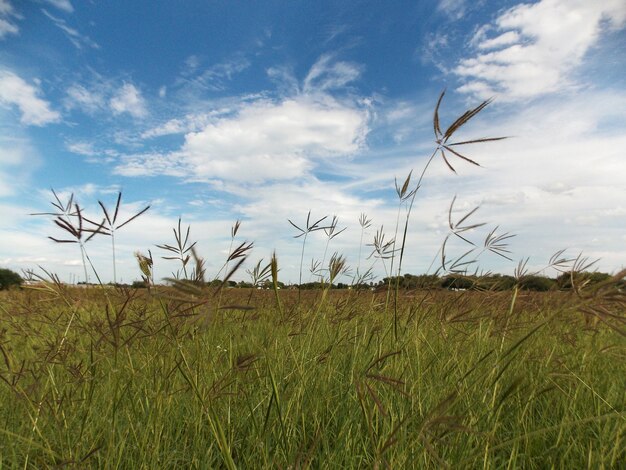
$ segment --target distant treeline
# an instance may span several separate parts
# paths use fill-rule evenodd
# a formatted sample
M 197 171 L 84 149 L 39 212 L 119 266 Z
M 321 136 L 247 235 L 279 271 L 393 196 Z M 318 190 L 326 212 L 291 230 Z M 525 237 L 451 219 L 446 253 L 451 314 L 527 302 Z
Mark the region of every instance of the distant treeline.
M 523 290 L 539 291 L 562 290 L 572 289 L 572 284 L 580 286 L 597 284 L 612 278 L 611 274 L 599 272 L 584 272 L 574 273 L 566 272 L 555 278 L 536 275 L 523 276 L 520 280 L 508 275 L 492 274 L 479 276 L 471 275 L 448 275 L 440 277 L 436 275 L 418 275 L 406 274 L 399 279 L 400 289 L 442 288 L 453 289 L 469 289 L 499 291 L 511 290 L 516 286 Z M 385 285 L 390 282 L 395 286 L 398 279 L 395 277 L 382 279 L 378 285 Z
M 572 289 L 572 280 L 576 286 L 597 284 L 612 278 L 611 274 L 599 272 L 582 272 L 573 274 L 568 272 L 562 274 L 555 278 L 551 278 L 537 275 L 527 275 L 518 280 L 514 276 L 495 274 L 478 276 L 468 275 L 453 275 L 439 276 L 431 274 L 416 275 L 410 274 L 405 274 L 399 278 L 395 277 L 388 277 L 374 283 L 355 285 L 344 283 L 337 283 L 333 288 L 381 288 L 390 284 L 395 288 L 397 280 L 400 288 L 405 290 L 416 289 L 431 289 L 435 288 L 469 290 L 467 289 L 498 291 L 512 290 L 516 286 L 523 290 L 539 291 L 562 290 Z M 302 289 L 315 289 L 325 286 L 320 282 L 312 282 L 301 285 Z M 626 284 L 623 280 L 622 287 Z
M 522 290 L 537 291 L 567 290 L 572 288 L 572 279 L 577 286 L 598 284 L 612 278 L 611 274 L 599 272 L 581 272 L 572 274 L 568 272 L 552 278 L 536 275 L 528 275 L 518 279 L 510 275 L 492 274 L 479 276 L 471 275 L 453 275 L 439 276 L 431 274 L 416 275 L 410 274 L 405 274 L 399 278 L 395 277 L 386 277 L 379 281 L 355 285 L 341 282 L 333 284 L 332 288 L 339 289 L 362 289 L 383 288 L 389 285 L 395 287 L 398 280 L 400 289 L 406 290 L 419 289 L 445 289 L 503 291 L 511 290 L 516 286 Z M 271 282 L 267 282 L 256 286 L 251 283 L 243 281 L 238 282 L 228 281 L 227 286 L 233 288 L 271 288 Z M 324 288 L 329 285 L 322 282 L 310 282 L 301 284 L 300 289 L 311 290 Z M 297 284 L 288 285 L 278 282 L 281 289 L 298 288 Z M 217 287 L 221 286 L 221 281 L 216 280 L 206 284 L 212 287 Z M 136 281 L 132 287 L 143 287 L 142 281 Z M 622 288 L 626 287 L 626 283 L 623 279 L 620 285 Z
M 357 285 L 341 282 L 331 285 L 335 289 L 379 289 L 389 285 L 394 288 L 399 280 L 399 288 L 404 290 L 441 288 L 445 289 L 503 291 L 511 290 L 516 286 L 522 290 L 537 291 L 567 290 L 572 288 L 572 281 L 578 286 L 599 284 L 612 278 L 611 274 L 600 272 L 580 272 L 572 274 L 568 272 L 552 278 L 536 275 L 527 275 L 518 280 L 514 276 L 495 274 L 478 276 L 472 275 L 453 275 L 439 276 L 431 274 L 414 275 L 410 274 L 405 274 L 399 278 L 395 277 L 387 277 L 377 282 L 362 283 Z M 13 286 L 18 287 L 23 282 L 20 276 L 16 273 L 7 269 L 0 269 L 0 290 Z M 238 282 L 229 280 L 225 286 L 231 288 L 271 288 L 271 282 L 267 281 L 256 286 L 249 282 L 243 281 Z M 321 282 L 310 282 L 301 284 L 300 289 L 309 290 L 324 288 L 329 285 Z M 117 284 L 121 286 L 137 288 L 147 287 L 143 281 L 136 281 L 131 284 Z M 278 281 L 279 289 L 299 288 L 297 284 L 287 285 Z M 210 287 L 221 287 L 222 281 L 214 280 L 205 284 Z M 622 280 L 617 287 L 626 288 L 626 281 Z

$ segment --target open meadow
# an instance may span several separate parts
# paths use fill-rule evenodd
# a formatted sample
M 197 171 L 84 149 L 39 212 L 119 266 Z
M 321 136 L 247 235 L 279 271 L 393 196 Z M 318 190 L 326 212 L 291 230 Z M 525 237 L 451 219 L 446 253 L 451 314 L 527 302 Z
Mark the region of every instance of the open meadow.
M 0 465 L 4 468 L 88 467 L 115 468 L 620 468 L 626 464 L 626 338 L 615 321 L 623 312 L 625 295 L 608 282 L 592 291 L 540 293 L 514 290 L 509 292 L 426 290 L 400 291 L 394 308 L 394 295 L 364 289 L 317 291 L 200 288 L 196 287 L 130 289 L 106 287 L 72 288 L 51 279 L 28 288 L 0 292 L 0 435 Z
M 615 275 L 588 272 L 593 263 L 581 255 L 568 260 L 559 250 L 544 269 L 531 273 L 522 259 L 513 276 L 483 274 L 478 260 L 484 253 L 511 260 L 508 242 L 514 235 L 491 228 L 477 238 L 486 224 L 469 222 L 477 207 L 458 215 L 453 196 L 448 213 L 448 232 L 432 263 L 437 262 L 436 274 L 408 275 L 402 269 L 414 201 L 431 162 L 440 157 L 452 172 L 451 158 L 478 165 L 451 146 L 503 140 L 496 136 L 452 143 L 451 136 L 487 106 L 490 99 L 460 115 L 444 132 L 439 125 L 440 94 L 433 116 L 434 150 L 416 181 L 412 171 L 396 184 L 398 209 L 392 238 L 379 229 L 373 239 L 370 268 L 360 268 L 364 232 L 372 222 L 362 213 L 358 262 L 353 273 L 343 255 L 329 250 L 330 241 L 343 232 L 336 217 L 311 218 L 310 210 L 304 224 L 290 223 L 301 243 L 298 285 L 286 286 L 279 281 L 280 265 L 275 251 L 269 263 L 246 270 L 252 281 L 247 287 L 231 279 L 248 259 L 254 243 L 238 240 L 239 220 L 233 225 L 226 262 L 211 281 L 206 276 L 206 266 L 180 219 L 174 230 L 175 243 L 156 245 L 164 259 L 179 262 L 179 269 L 163 283 L 155 282 L 153 254 L 134 253 L 142 279 L 131 286 L 116 283 L 116 231 L 148 211 L 148 205 L 123 222 L 118 219 L 122 193 L 110 209 L 98 200 L 103 220 L 88 216 L 70 194 L 66 202 L 53 190 L 53 212 L 36 214 L 49 216 L 65 237 L 48 237 L 57 244 L 72 244 L 79 249 L 85 281 L 93 274 L 99 283 L 68 286 L 46 269 L 28 273 L 28 286 L 0 292 L 0 468 L 159 468 L 620 468 L 626 467 L 626 301 L 623 270 Z M 110 238 L 114 283 L 103 283 L 85 245 L 101 235 Z M 306 241 L 314 231 L 326 236 L 324 255 L 310 268 L 312 282 L 303 282 Z M 389 275 L 374 287 L 373 268 L 378 261 Z M 542 276 L 547 268 L 561 273 L 555 281 Z M 353 279 L 340 287 L 339 279 Z
M 386 1 L 156 1 L 0 0 L 0 469 L 82 469 L 482 469 L 626 469 L 626 0 Z

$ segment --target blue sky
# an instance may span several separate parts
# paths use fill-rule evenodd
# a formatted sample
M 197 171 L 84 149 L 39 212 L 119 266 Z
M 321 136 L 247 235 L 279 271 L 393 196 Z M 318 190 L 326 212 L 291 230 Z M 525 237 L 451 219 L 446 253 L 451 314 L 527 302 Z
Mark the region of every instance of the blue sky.
M 626 157 L 626 5 L 623 1 L 545 0 L 524 3 L 451 0 L 367 2 L 156 2 L 152 1 L 0 0 L 0 265 L 19 270 L 42 266 L 69 281 L 83 272 L 77 247 L 56 245 L 46 237 L 62 235 L 48 219 L 27 215 L 47 210 L 53 187 L 63 198 L 74 192 L 82 208 L 94 218 L 100 217 L 97 200 L 113 205 L 118 190 L 123 191 L 123 217 L 151 204 L 150 211 L 118 232 L 118 278 L 128 282 L 140 277 L 132 253 L 151 249 L 156 258 L 164 254 L 154 244 L 171 243 L 172 229 L 180 216 L 207 262 L 209 277 L 218 271 L 230 246 L 230 228 L 236 219 L 243 220 L 238 239 L 256 242 L 248 266 L 277 251 L 284 281 L 297 281 L 301 247 L 287 218 L 301 225 L 310 209 L 313 218 L 336 215 L 346 231 L 332 240 L 328 251 L 344 253 L 353 269 L 371 266 L 368 246 L 359 254 L 361 212 L 374 221 L 363 236 L 368 244 L 381 226 L 392 239 L 399 207 L 393 181 L 421 171 L 434 147 L 431 116 L 440 91 L 447 89 L 440 114 L 444 125 L 484 99 L 494 100 L 458 137 L 513 136 L 507 140 L 468 147 L 466 155 L 482 164 L 479 169 L 455 158 L 456 176 L 440 158 L 434 161 L 417 196 L 409 231 L 404 272 L 420 273 L 438 268 L 438 250 L 448 233 L 448 209 L 455 194 L 455 218 L 480 205 L 472 220 L 488 224 L 470 234 L 478 246 L 491 229 L 518 234 L 511 241 L 512 261 L 482 252 L 476 267 L 511 274 L 518 261 L 530 257 L 529 266 L 540 269 L 558 249 L 599 259 L 599 269 L 612 272 L 626 265 Z M 86 248 L 103 280 L 113 277 L 108 239 L 92 239 Z M 312 259 L 322 260 L 327 238 L 321 231 L 311 235 L 305 256 L 305 278 Z M 169 276 L 176 266 L 159 258 L 154 269 L 157 277 Z M 373 271 L 384 276 L 385 265 L 377 261 Z M 466 247 L 450 244 L 449 257 Z

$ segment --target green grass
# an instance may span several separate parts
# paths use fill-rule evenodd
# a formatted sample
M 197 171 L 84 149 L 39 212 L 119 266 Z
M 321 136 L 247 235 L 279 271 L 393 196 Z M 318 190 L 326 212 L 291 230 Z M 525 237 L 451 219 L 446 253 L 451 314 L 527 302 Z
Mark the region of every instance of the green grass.
M 521 294 L 509 315 L 512 293 L 448 292 L 413 292 L 399 297 L 398 340 L 382 293 L 331 290 L 320 310 L 320 292 L 293 292 L 281 291 L 282 315 L 270 290 L 253 292 L 254 310 L 215 310 L 213 291 L 191 301 L 171 300 L 172 291 L 119 291 L 99 289 L 67 289 L 49 283 L 43 290 L 1 292 L 0 422 L 0 461 L 3 468 L 65 466 L 114 468 L 352 468 L 363 467 L 422 468 L 616 468 L 626 464 L 626 339 L 611 328 L 587 326 L 572 297 L 565 293 Z M 224 290 L 222 304 L 244 304 L 250 292 Z
M 569 292 L 528 293 L 527 260 L 518 263 L 511 292 L 490 292 L 474 275 L 466 278 L 477 291 L 400 290 L 402 264 L 414 201 L 432 160 L 440 157 L 453 172 L 452 158 L 479 165 L 458 152 L 461 146 L 499 140 L 503 137 L 456 141 L 451 137 L 490 103 L 490 99 L 462 114 L 443 132 L 437 116 L 444 94 L 440 94 L 433 117 L 434 150 L 415 183 L 409 175 L 402 186 L 395 182 L 400 204 L 393 239 L 380 228 L 374 237 L 371 267 L 360 271 L 363 232 L 372 222 L 363 214 L 359 220 L 362 228 L 354 287 L 371 281 L 374 263 L 380 262 L 389 280 L 385 292 L 330 289 L 334 279 L 349 272 L 344 256 L 336 252 L 324 267 L 331 239 L 341 233 L 337 218 L 308 219 L 299 226 L 290 221 L 302 239 L 300 278 L 301 282 L 307 234 L 323 230 L 328 238 L 321 263 L 312 263 L 321 290 L 279 290 L 277 255 L 248 272 L 256 285 L 272 285 L 273 291 L 223 288 L 247 258 L 254 244 L 235 241 L 240 222 L 233 225 L 228 259 L 212 283 L 207 283 L 205 264 L 179 221 L 174 244 L 156 246 L 182 265 L 166 287 L 154 285 L 152 253 L 136 255 L 146 290 L 109 287 L 69 288 L 46 271 L 38 284 L 22 291 L 0 292 L 0 468 L 94 467 L 101 468 L 483 468 L 626 468 L 626 351 L 624 271 L 598 282 L 577 274 L 594 265 L 586 258 L 567 259 L 558 251 L 546 266 L 572 275 Z M 467 221 L 478 208 L 453 218 L 454 197 L 448 213 L 449 232 L 434 259 L 442 262 L 436 273 L 468 276 L 486 253 L 510 259 L 507 240 L 514 236 L 488 227 L 483 241 L 470 234 L 486 224 Z M 53 191 L 53 212 L 45 213 L 67 237 L 52 241 L 79 245 L 86 281 L 89 267 L 101 281 L 84 246 L 94 236 L 109 236 L 148 209 L 117 225 L 121 193 L 112 212 L 101 203 L 104 219 L 86 218 L 71 195 L 65 204 Z M 115 274 L 115 242 L 111 240 Z

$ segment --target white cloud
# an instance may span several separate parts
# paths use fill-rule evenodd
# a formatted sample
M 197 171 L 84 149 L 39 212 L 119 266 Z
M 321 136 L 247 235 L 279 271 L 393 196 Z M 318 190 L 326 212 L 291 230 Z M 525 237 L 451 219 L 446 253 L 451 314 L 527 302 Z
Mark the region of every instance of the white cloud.
M 109 101 L 109 105 L 114 114 L 118 114 L 127 113 L 136 118 L 146 117 L 147 113 L 145 102 L 141 94 L 140 90 L 130 83 L 124 83 L 121 88 L 117 91 Z
M 69 41 L 78 49 L 82 49 L 86 47 L 97 49 L 100 47 L 97 43 L 87 36 L 82 34 L 74 28 L 68 26 L 66 21 L 51 14 L 43 8 L 42 11 L 60 30 L 64 32 Z M 57 3 L 63 4 L 66 2 L 54 2 Z
M 447 212 L 452 196 L 458 194 L 455 215 L 482 202 L 482 207 L 473 220 L 489 223 L 486 232 L 498 223 L 503 231 L 518 233 L 512 244 L 514 263 L 487 256 L 480 266 L 511 273 L 519 259 L 530 256 L 533 267 L 546 263 L 552 253 L 561 248 L 569 248 L 569 253 L 575 255 L 581 250 L 590 257 L 604 257 L 598 267 L 608 272 L 626 264 L 623 246 L 626 195 L 622 181 L 626 168 L 619 150 L 625 147 L 626 93 L 587 92 L 565 97 L 561 95 L 533 103 L 512 114 L 506 103 L 485 113 L 471 123 L 468 136 L 513 134 L 519 137 L 505 141 L 476 146 L 469 155 L 486 168 L 458 165 L 459 175 L 452 175 L 441 161 L 436 161 L 427 174 L 409 227 L 408 246 L 403 267 L 405 272 L 422 273 L 430 264 L 446 234 Z M 118 275 L 129 281 L 139 276 L 131 254 L 138 249 L 145 251 L 156 243 L 168 242 L 178 214 L 182 212 L 183 224 L 191 223 L 193 241 L 199 238 L 198 251 L 209 259 L 211 275 L 219 268 L 230 225 L 236 217 L 244 219 L 240 237 L 256 242 L 250 263 L 263 257 L 267 260 L 273 249 L 277 249 L 282 281 L 297 281 L 301 245 L 292 238 L 297 232 L 286 222 L 288 218 L 301 225 L 310 209 L 313 217 L 336 214 L 347 231 L 331 242 L 330 252 L 337 250 L 346 255 L 353 269 L 357 264 L 360 230 L 357 221 L 360 213 L 365 212 L 374 219 L 374 225 L 366 232 L 364 243 L 371 243 L 375 231 L 382 225 L 391 238 L 397 212 L 393 205 L 393 174 L 402 175 L 401 159 L 378 156 L 378 160 L 365 165 L 357 158 L 337 174 L 360 180 L 362 174 L 373 173 L 372 178 L 382 179 L 388 196 L 370 195 L 359 190 L 370 190 L 370 182 L 359 182 L 360 186 L 320 180 L 307 172 L 296 180 L 282 179 L 247 186 L 229 175 L 220 188 L 229 194 L 209 211 L 203 203 L 222 194 L 195 186 L 187 203 L 168 211 L 158 204 L 120 235 Z M 28 236 L 23 240 L 6 232 L 0 233 L 1 239 L 14 241 L 19 248 L 9 252 L 0 250 L 0 258 L 12 259 L 14 265 L 24 265 L 36 258 L 47 257 L 46 266 L 66 277 L 69 272 L 82 276 L 80 268 L 72 271 L 62 261 L 76 258 L 76 251 L 55 251 L 42 235 L 53 234 L 53 228 L 46 226 L 28 232 L 43 239 L 37 244 Z M 168 171 L 183 179 L 188 178 L 190 168 L 184 155 L 162 154 L 138 159 L 134 168 L 137 175 L 144 175 L 153 161 L 155 174 L 163 174 L 163 165 L 171 165 Z M 88 250 L 98 270 L 107 281 L 111 278 L 110 257 L 106 238 L 89 243 Z M 222 135 L 229 142 L 228 129 L 237 122 L 245 123 L 246 107 L 233 115 L 215 120 L 206 138 L 212 140 Z M 310 278 L 307 268 L 312 258 L 321 259 L 326 243 L 322 232 L 311 234 L 307 242 L 304 279 Z M 387 121 L 413 120 L 420 103 L 403 102 L 389 107 Z M 86 185 L 72 189 L 86 201 L 101 198 L 99 186 Z M 176 268 L 157 258 L 161 253 L 154 249 L 157 277 L 167 276 Z M 283 114 L 281 102 L 267 102 L 255 104 L 266 109 L 260 116 L 269 119 L 273 112 Z M 415 161 L 415 152 L 407 152 L 405 164 L 414 164 L 419 171 L 424 159 Z M 207 213 L 219 212 L 219 220 L 206 221 Z M 363 248 L 361 267 L 370 265 L 364 259 L 371 248 Z M 600 124 L 607 121 L 614 123 L 611 129 L 602 128 Z M 144 205 L 137 203 L 125 208 L 129 212 Z M 473 240 L 480 243 L 479 233 L 472 233 Z M 384 275 L 380 264 L 375 268 L 378 275 Z M 204 129 L 192 134 L 204 137 Z M 98 211 L 96 207 L 87 210 L 90 215 Z M 242 270 L 237 279 L 245 278 Z
M 13 34 L 18 34 L 19 30 L 18 26 L 13 22 L 13 18 L 22 18 L 15 11 L 9 0 L 0 0 L 0 39 L 8 35 Z
M 473 41 L 481 52 L 472 57 L 461 60 L 453 72 L 467 81 L 458 90 L 483 98 L 495 95 L 510 100 L 525 99 L 563 89 L 572 84 L 570 74 L 582 61 L 585 55 L 597 42 L 602 32 L 607 26 L 615 29 L 623 27 L 626 20 L 626 4 L 621 0 L 608 0 L 600 2 L 581 0 L 543 0 L 537 3 L 517 5 L 498 16 L 493 25 L 485 25 L 479 29 Z M 492 30 L 499 32 L 495 37 L 487 38 L 487 33 Z
M 91 115 L 103 112 L 111 112 L 115 115 L 127 113 L 136 118 L 146 117 L 148 113 L 146 102 L 142 95 L 141 90 L 132 83 L 110 79 L 96 75 L 85 83 L 75 83 L 66 88 L 66 95 L 63 102 L 66 109 L 77 109 Z
M 361 67 L 356 64 L 340 61 L 334 61 L 333 56 L 328 54 L 322 56 L 311 68 L 304 81 L 303 89 L 305 93 L 310 93 L 335 89 L 342 88 L 357 79 L 361 73 Z
M 289 67 L 283 66 L 275 66 L 267 69 L 266 71 L 268 78 L 274 82 L 278 88 L 279 92 L 285 95 L 297 95 L 300 91 L 298 81 Z
M 10 137 L 5 135 L 0 137 L 0 166 L 15 166 L 24 163 L 28 158 L 29 153 L 32 151 L 31 145 L 21 138 Z
M 483 204 L 481 214 L 519 235 L 515 240 L 517 260 L 526 255 L 542 262 L 559 249 L 568 248 L 573 255 L 581 251 L 592 257 L 604 256 L 599 266 L 602 270 L 612 270 L 626 265 L 626 257 L 619 239 L 626 230 L 625 218 L 620 216 L 626 196 L 622 175 L 626 173 L 626 164 L 621 151 L 626 145 L 626 96 L 624 92 L 589 92 L 550 96 L 525 107 L 502 105 L 491 119 L 478 120 L 473 126 L 473 135 L 516 135 L 511 139 L 478 146 L 468 155 L 482 164 L 483 169 L 466 166 L 459 177 L 452 178 L 446 189 L 457 193 L 465 200 Z M 600 246 L 595 243 L 594 239 L 604 240 Z M 437 174 L 430 173 L 431 180 Z
M 13 12 L 13 8 L 9 1 L 10 0 L 0 0 L 0 14 L 3 15 L 11 14 Z
M 0 39 L 10 34 L 16 34 L 19 32 L 19 28 L 14 24 L 9 21 L 5 18 L 0 17 Z
M 94 148 L 93 144 L 88 142 L 72 142 L 66 144 L 66 148 L 73 153 L 90 157 L 96 156 L 98 154 Z
M 232 108 L 219 108 L 206 113 L 189 114 L 181 118 L 177 118 L 171 119 L 162 124 L 147 130 L 142 133 L 141 137 L 145 139 L 174 134 L 183 134 L 191 132 L 197 132 L 203 129 L 210 123 L 233 112 Z
M 520 40 L 520 34 L 516 31 L 508 31 L 494 38 L 490 39 L 485 39 L 481 41 L 478 45 L 478 49 L 491 49 L 512 44 L 518 43 Z
M 246 57 L 238 56 L 222 62 L 214 64 L 201 71 L 202 60 L 198 56 L 192 55 L 185 60 L 184 69 L 181 74 L 181 76 L 177 81 L 177 85 L 195 93 L 209 91 L 222 91 L 228 88 L 229 82 L 238 74 L 249 68 L 251 64 Z
M 162 173 L 187 176 L 191 179 L 208 180 L 221 179 L 230 181 L 251 182 L 297 178 L 302 176 L 314 166 L 313 159 L 352 154 L 362 146 L 367 132 L 367 115 L 365 111 L 338 102 L 327 97 L 322 101 L 303 96 L 278 102 L 260 101 L 243 107 L 235 116 L 220 118 L 206 125 L 200 130 L 186 135 L 184 144 L 179 151 L 166 155 L 136 155 L 128 158 L 117 170 L 121 174 L 129 175 Z M 171 123 L 177 129 L 181 123 Z
M 68 141 L 65 145 L 67 150 L 75 154 L 85 157 L 85 161 L 89 163 L 101 164 L 114 162 L 119 155 L 119 151 L 109 148 L 103 148 L 91 142 L 83 141 Z
M 140 153 L 138 154 L 127 155 L 122 157 L 122 162 L 116 166 L 114 172 L 120 175 L 130 177 L 166 175 L 183 178 L 191 176 L 188 168 L 184 165 L 183 158 L 179 153 Z
M 466 9 L 465 0 L 440 0 L 439 2 L 438 9 L 454 19 L 460 19 L 464 14 Z
M 28 138 L 21 135 L 20 129 L 12 129 L 8 128 L 2 130 L 2 134 L 0 134 L 0 197 L 4 197 L 11 196 L 18 193 L 22 189 L 29 186 L 30 174 L 39 165 L 39 159 L 37 151 Z M 0 211 L 4 217 L 4 212 Z
M 74 10 L 70 0 L 46 0 L 49 4 L 67 13 L 72 13 Z
M 222 80 L 231 80 L 233 76 L 247 69 L 250 65 L 249 59 L 241 58 L 234 58 L 236 59 L 216 64 L 203 72 L 200 79 L 208 83 L 212 83 L 217 84 L 213 86 L 219 87 L 218 82 Z
M 156 127 L 150 129 L 142 133 L 142 138 L 147 139 L 167 135 L 178 134 L 188 132 L 196 129 L 188 129 L 192 124 L 189 123 L 187 119 L 180 119 L 176 118 L 168 121 L 163 124 Z
M 92 114 L 105 108 L 106 105 L 105 98 L 101 92 L 90 90 L 79 84 L 73 84 L 66 91 L 67 95 L 65 102 L 65 106 L 69 109 L 78 108 L 90 114 Z
M 57 111 L 52 110 L 49 103 L 38 96 L 41 92 L 38 86 L 31 85 L 15 74 L 7 70 L 0 70 L 0 105 L 7 107 L 17 106 L 22 114 L 20 120 L 23 124 L 40 126 L 60 120 L 60 115 Z

